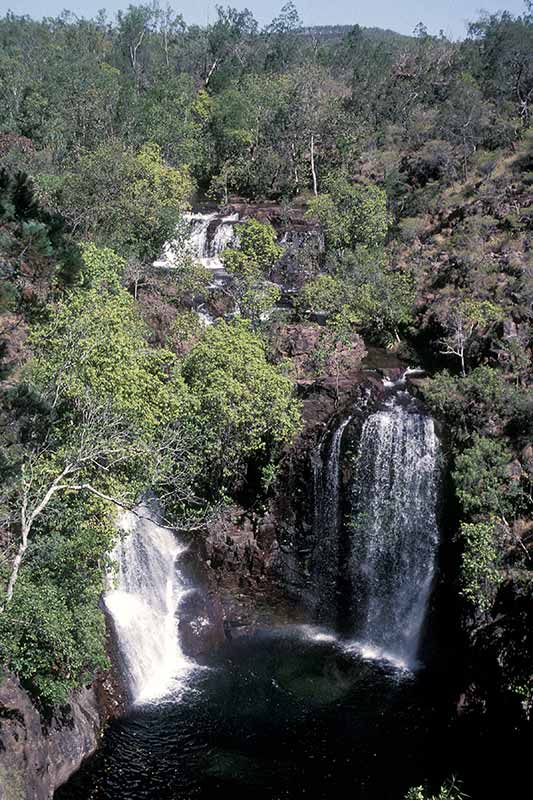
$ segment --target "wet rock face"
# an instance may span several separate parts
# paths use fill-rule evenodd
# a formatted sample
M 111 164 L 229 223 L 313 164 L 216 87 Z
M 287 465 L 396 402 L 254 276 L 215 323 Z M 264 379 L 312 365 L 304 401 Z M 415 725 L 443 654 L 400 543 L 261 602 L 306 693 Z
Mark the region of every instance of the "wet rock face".
M 233 506 L 210 523 L 203 545 L 203 556 L 211 584 L 223 608 L 226 635 L 230 636 L 259 624 L 266 625 L 279 621 L 278 613 L 284 618 L 287 611 L 283 606 L 286 595 L 283 587 L 276 581 L 273 568 L 277 555 L 276 529 L 274 520 L 267 514 L 263 517 Z
M 223 613 L 220 601 L 217 597 L 212 597 L 204 590 L 194 589 L 183 598 L 179 608 L 179 621 L 178 626 L 181 646 L 186 656 L 199 660 L 216 650 L 223 643 L 225 638 L 224 634 Z
M 214 651 L 225 641 L 224 626 L 224 616 L 222 606 L 209 575 L 209 571 L 205 563 L 205 552 L 203 551 L 201 539 L 193 537 L 190 546 L 179 558 L 179 569 L 187 584 L 188 588 L 180 602 L 177 615 L 180 644 L 185 655 L 190 658 L 200 660 Z
M 283 256 L 275 266 L 270 276 L 271 280 L 290 292 L 301 288 L 304 283 L 319 273 L 324 254 L 324 238 L 318 223 L 306 217 L 306 206 L 284 208 L 276 203 L 254 204 L 236 201 L 227 208 L 228 213 L 237 213 L 241 222 L 252 217 L 264 223 L 270 223 L 276 230 L 279 242 L 284 250 Z
M 102 722 L 94 689 L 83 689 L 72 694 L 71 702 L 49 721 L 43 719 L 27 694 L 13 676 L 3 674 L 0 688 L 0 800 L 49 800 L 58 786 L 62 785 L 81 764 L 83 760 L 94 752 L 97 746 Z
M 527 580 L 521 572 L 517 571 L 508 577 L 499 589 L 489 621 L 481 617 L 473 623 L 467 632 L 468 640 L 467 682 L 468 687 L 460 699 L 460 711 L 465 712 L 482 712 L 498 722 L 507 719 L 514 725 L 532 724 L 533 718 L 533 696 L 531 690 L 533 682 L 533 601 Z
M 261 513 L 236 506 L 226 509 L 207 526 L 206 532 L 197 538 L 189 550 L 189 558 L 205 567 L 204 579 L 196 579 L 195 585 L 208 585 L 212 596 L 219 598 L 227 637 L 230 638 L 258 627 L 310 621 L 312 617 L 313 598 L 316 590 L 308 569 L 309 554 L 313 546 L 313 454 L 319 442 L 337 418 L 355 405 L 363 407 L 367 395 L 382 392 L 382 381 L 359 370 L 339 390 L 328 381 L 328 376 L 300 385 L 299 392 L 302 403 L 303 429 L 287 454 L 267 508 Z M 305 330 L 299 330 L 300 336 L 294 336 L 291 353 L 304 352 L 312 343 Z M 202 605 L 196 610 L 196 600 L 190 600 L 197 631 L 187 631 L 188 642 L 196 635 L 201 636 Z
M 324 252 L 324 238 L 318 227 L 310 225 L 303 225 L 290 228 L 279 235 L 279 242 L 284 249 L 283 255 L 273 269 L 270 277 L 276 283 L 280 285 L 289 292 L 301 289 L 307 281 L 319 275 Z

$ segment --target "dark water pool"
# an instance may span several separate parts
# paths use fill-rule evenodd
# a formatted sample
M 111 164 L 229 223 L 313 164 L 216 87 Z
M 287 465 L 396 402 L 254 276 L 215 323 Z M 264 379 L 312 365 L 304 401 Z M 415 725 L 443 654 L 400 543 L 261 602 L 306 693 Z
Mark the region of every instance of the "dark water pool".
M 328 798 L 338 796 L 376 800 L 400 800 L 408 787 L 428 779 L 436 784 L 455 772 L 456 737 L 451 726 L 452 704 L 439 681 L 427 674 L 410 675 L 384 662 L 367 660 L 340 647 L 337 642 L 317 640 L 299 631 L 259 634 L 233 642 L 206 667 L 194 671 L 175 700 L 137 709 L 109 726 L 100 750 L 55 796 L 55 800 L 185 800 L 192 797 L 208 800 L 224 796 L 239 800 L 274 800 L 278 798 Z

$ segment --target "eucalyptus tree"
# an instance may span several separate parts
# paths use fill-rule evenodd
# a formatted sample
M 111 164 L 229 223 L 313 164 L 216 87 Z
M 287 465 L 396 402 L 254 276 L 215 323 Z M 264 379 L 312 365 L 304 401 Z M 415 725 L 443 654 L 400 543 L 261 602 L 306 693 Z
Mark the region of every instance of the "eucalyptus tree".
M 529 126 L 531 117 L 531 106 L 533 102 L 533 13 L 531 2 L 525 2 L 526 10 L 522 16 L 514 16 L 506 10 L 492 15 L 484 14 L 469 26 L 469 35 L 477 50 L 474 65 L 480 80 L 487 93 L 499 103 L 512 103 L 516 109 L 516 113 L 525 127 Z

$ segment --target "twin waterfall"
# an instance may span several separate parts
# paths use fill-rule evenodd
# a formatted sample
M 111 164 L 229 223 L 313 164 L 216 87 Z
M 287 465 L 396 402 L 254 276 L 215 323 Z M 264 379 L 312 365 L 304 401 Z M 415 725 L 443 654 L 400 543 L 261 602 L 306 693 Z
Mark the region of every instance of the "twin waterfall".
M 350 639 L 354 649 L 370 657 L 383 658 L 401 666 L 415 666 L 432 584 L 439 541 L 437 510 L 439 486 L 439 444 L 432 419 L 424 413 L 409 394 L 394 386 L 384 406 L 367 418 L 362 427 L 356 454 L 352 459 L 351 480 L 341 496 L 339 468 L 342 438 L 350 419 L 345 419 L 322 447 L 314 467 L 315 507 L 314 511 L 315 545 L 311 569 L 317 600 L 314 613 L 320 621 L 334 621 Z
M 439 444 L 432 419 L 424 413 L 409 394 L 396 386 L 388 389 L 388 400 L 363 423 L 355 456 L 351 456 L 350 481 L 341 480 L 343 436 L 352 419 L 345 418 L 314 455 L 314 548 L 309 560 L 315 618 L 342 630 L 348 646 L 368 657 L 382 658 L 401 666 L 415 666 L 432 583 L 439 540 L 436 512 L 439 486 Z M 153 522 L 154 510 L 144 503 L 133 513 L 123 514 L 120 525 L 123 533 L 112 554 L 117 569 L 104 600 L 116 633 L 127 683 L 134 703 L 156 700 L 174 690 L 190 665 L 180 649 L 177 613 L 180 600 L 186 590 L 176 562 L 183 549 L 173 533 Z
M 183 655 L 179 644 L 176 614 L 179 602 L 185 590 L 176 567 L 177 557 L 183 550 L 173 533 L 153 522 L 154 510 L 143 504 L 136 509 L 137 513 L 128 512 L 120 519 L 121 537 L 111 553 L 117 572 L 109 578 L 113 587 L 105 595 L 105 605 L 112 618 L 122 659 L 126 682 L 133 701 L 139 703 L 158 699 L 173 689 L 182 675 L 188 670 L 189 664 Z

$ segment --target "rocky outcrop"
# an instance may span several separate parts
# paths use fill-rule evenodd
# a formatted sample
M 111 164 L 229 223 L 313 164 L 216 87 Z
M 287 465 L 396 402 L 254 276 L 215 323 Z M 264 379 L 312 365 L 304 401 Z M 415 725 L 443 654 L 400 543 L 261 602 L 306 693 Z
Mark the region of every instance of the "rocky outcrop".
M 199 661 L 222 645 L 225 640 L 223 607 L 210 575 L 202 545 L 202 537 L 192 536 L 189 546 L 180 557 L 179 562 L 180 572 L 188 587 L 179 605 L 178 611 L 180 644 L 185 655 Z
M 37 707 L 28 692 L 23 689 L 14 675 L 0 672 L 0 800 L 50 800 L 56 788 L 64 783 L 96 749 L 105 724 L 108 720 L 123 713 L 127 704 L 126 693 L 117 670 L 110 669 L 98 673 L 90 686 L 71 692 L 68 703 L 52 714 Z M 113 637 L 109 634 L 107 645 L 108 656 L 112 664 L 118 664 Z
M 366 354 L 364 342 L 359 335 L 354 334 L 347 340 L 342 342 L 331 340 L 326 329 L 318 324 L 305 322 L 292 324 L 279 324 L 272 334 L 274 350 L 278 358 L 289 359 L 296 384 L 301 386 L 306 385 L 331 392 L 339 404 L 344 397 L 349 396 L 351 389 L 361 381 L 361 364 Z
M 482 713 L 490 719 L 507 720 L 514 725 L 522 725 L 533 720 L 533 672 L 532 665 L 533 643 L 533 599 L 530 588 L 530 573 L 526 570 L 512 570 L 499 589 L 494 606 L 489 615 L 483 618 L 471 619 L 466 631 L 467 641 L 466 689 L 458 702 L 461 713 Z
M 362 341 L 358 339 L 350 350 L 352 358 L 343 374 L 334 376 L 326 372 L 317 377 L 302 377 L 297 383 L 302 406 L 303 428 L 283 460 L 278 479 L 265 509 L 234 507 L 226 509 L 208 525 L 206 533 L 195 540 L 192 546 L 193 558 L 205 566 L 205 578 L 212 596 L 220 600 L 227 637 L 231 637 L 258 627 L 308 621 L 312 618 L 311 601 L 315 587 L 308 569 L 308 555 L 313 546 L 313 453 L 338 418 L 354 408 L 360 407 L 362 415 L 369 396 L 379 396 L 383 387 L 380 377 L 361 370 L 361 362 L 365 352 Z M 279 341 L 285 356 L 294 363 L 297 359 L 303 376 L 307 372 L 306 361 L 313 353 L 320 330 L 317 325 L 286 326 Z
M 280 546 L 277 538 L 278 528 L 277 521 L 271 511 L 261 514 L 235 506 L 226 510 L 209 524 L 206 536 L 202 543 L 202 556 L 209 575 L 209 581 L 221 603 L 223 609 L 226 634 L 228 638 L 258 626 L 262 627 L 290 622 L 298 618 L 298 612 L 276 567 L 280 556 Z
M 279 242 L 284 248 L 283 256 L 274 268 L 270 276 L 271 280 L 286 290 L 295 291 L 302 287 L 305 282 L 319 273 L 324 254 L 324 238 L 319 224 L 306 217 L 306 204 L 294 204 L 290 206 L 281 206 L 277 203 L 252 204 L 236 200 L 227 207 L 227 213 L 237 213 L 240 219 L 255 218 L 262 222 L 270 223 L 276 230 Z
M 102 720 L 95 688 L 86 688 L 73 693 L 69 703 L 48 721 L 34 706 L 27 692 L 23 690 L 14 675 L 2 675 L 0 689 L 0 800 L 47 800 L 53 796 L 54 790 L 65 782 L 79 767 L 84 759 L 95 751 L 98 743 Z

